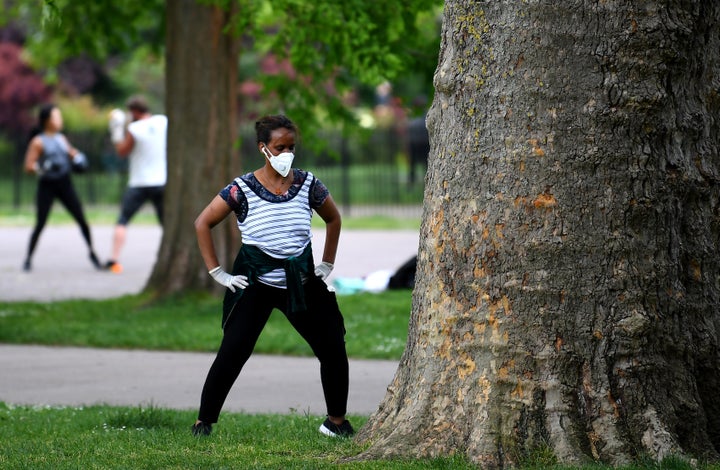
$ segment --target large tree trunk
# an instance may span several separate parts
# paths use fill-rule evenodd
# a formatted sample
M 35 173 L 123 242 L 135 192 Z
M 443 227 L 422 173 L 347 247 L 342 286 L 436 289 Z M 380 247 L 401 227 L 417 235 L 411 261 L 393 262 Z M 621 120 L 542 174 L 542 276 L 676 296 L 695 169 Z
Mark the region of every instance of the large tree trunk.
M 223 31 L 231 14 L 219 8 L 200 4 L 195 0 L 175 0 L 166 2 L 167 35 L 166 54 L 166 106 L 169 122 L 167 147 L 168 157 L 168 181 L 166 189 L 164 230 L 158 259 L 146 289 L 162 295 L 188 289 L 206 288 L 212 283 L 198 251 L 193 224 L 194 219 L 224 184 L 229 182 L 238 169 L 238 163 L 234 155 L 236 85 L 238 52 L 236 39 Z M 223 222 L 223 227 L 216 231 L 215 241 L 220 260 L 229 264 L 233 245 L 232 224 Z
M 447 0 L 435 98 L 428 120 L 431 144 L 416 286 L 407 349 L 385 399 L 358 437 L 373 442 L 365 456 L 467 454 L 473 461 L 493 468 L 513 464 L 538 449 L 550 449 L 561 463 L 595 460 L 616 465 L 646 454 L 658 460 L 672 453 L 716 459 L 720 448 L 720 382 L 719 325 L 720 274 L 718 246 L 719 227 L 720 69 L 720 3 L 706 0 L 614 0 L 496 1 Z

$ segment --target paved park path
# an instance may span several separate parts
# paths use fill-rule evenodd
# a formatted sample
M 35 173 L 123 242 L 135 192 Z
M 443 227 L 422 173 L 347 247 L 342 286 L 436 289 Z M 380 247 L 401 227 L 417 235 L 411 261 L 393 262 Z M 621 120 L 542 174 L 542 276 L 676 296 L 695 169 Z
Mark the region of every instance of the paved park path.
M 198 406 L 201 387 L 214 355 L 205 353 L 186 353 L 11 345 L 0 344 L 0 401 L 13 404 L 58 405 L 76 406 L 95 404 L 128 405 L 149 405 L 181 409 L 193 409 Z M 101 299 L 139 292 L 147 280 L 157 255 L 162 231 L 156 226 L 130 226 L 122 261 L 124 272 L 118 275 L 94 270 L 89 262 L 83 240 L 76 225 L 48 226 L 41 236 L 30 273 L 21 270 L 30 230 L 26 227 L 0 227 L 0 301 L 30 300 L 44 302 L 74 298 Z M 325 414 L 319 375 L 319 363 L 313 358 L 254 355 L 248 362 L 223 408 L 230 411 Z M 419 234 L 415 231 L 346 231 L 342 233 L 333 277 L 361 277 L 374 272 L 396 269 L 417 252 Z M 369 414 L 376 410 L 397 368 L 397 361 L 350 360 L 350 413 Z M 91 229 L 98 254 L 103 260 L 110 251 L 112 226 L 96 226 Z M 323 245 L 324 232 L 314 231 L 314 250 L 318 259 Z

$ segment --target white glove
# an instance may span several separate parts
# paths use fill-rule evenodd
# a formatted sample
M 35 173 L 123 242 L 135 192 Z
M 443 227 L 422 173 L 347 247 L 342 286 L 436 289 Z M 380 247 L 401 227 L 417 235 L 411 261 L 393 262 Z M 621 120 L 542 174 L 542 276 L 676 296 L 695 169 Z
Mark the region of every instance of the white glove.
M 111 137 L 111 141 L 115 144 L 119 143 L 123 141 L 125 136 L 125 124 L 127 120 L 125 112 L 119 109 L 113 109 L 109 116 L 109 122 L 108 127 Z
M 209 271 L 209 274 L 213 277 L 215 281 L 231 290 L 234 294 L 236 288 L 245 289 L 249 285 L 247 276 L 239 275 L 234 276 L 226 272 L 219 266 Z
M 333 269 L 334 265 L 328 262 L 323 262 L 315 267 L 315 275 L 324 281 L 329 276 Z

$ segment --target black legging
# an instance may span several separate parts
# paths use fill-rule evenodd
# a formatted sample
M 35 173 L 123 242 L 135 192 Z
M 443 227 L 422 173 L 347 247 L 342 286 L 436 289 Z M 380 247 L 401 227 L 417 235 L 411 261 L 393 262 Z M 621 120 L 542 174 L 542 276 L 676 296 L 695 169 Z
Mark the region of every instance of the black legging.
M 83 236 L 91 253 L 94 254 L 93 252 L 90 229 L 84 215 L 81 203 L 73 185 L 69 174 L 57 179 L 40 179 L 38 182 L 36 196 L 36 224 L 30 239 L 26 261 L 30 261 L 34 252 L 39 237 L 45 225 L 55 198 L 58 198 L 79 225 Z
M 308 310 L 289 317 L 286 312 L 287 294 L 286 289 L 275 288 L 256 282 L 247 288 L 232 312 L 225 326 L 223 339 L 216 357 L 209 371 L 203 388 L 198 419 L 208 424 L 216 423 L 225 400 L 232 386 L 252 352 L 257 340 L 273 309 L 277 308 L 287 316 L 293 326 L 308 343 L 320 362 L 321 379 L 328 415 L 341 417 L 346 413 L 349 383 L 349 370 L 344 338 L 345 331 L 343 318 L 338 308 L 334 293 L 328 293 L 326 283 L 312 275 L 305 285 L 305 299 Z

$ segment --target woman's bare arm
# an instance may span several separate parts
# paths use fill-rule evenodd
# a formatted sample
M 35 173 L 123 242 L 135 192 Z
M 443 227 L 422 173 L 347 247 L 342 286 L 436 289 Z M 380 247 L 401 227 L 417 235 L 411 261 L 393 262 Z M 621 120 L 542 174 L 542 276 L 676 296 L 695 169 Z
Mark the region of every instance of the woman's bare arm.
M 316 211 L 326 224 L 326 235 L 322 261 L 334 264 L 336 256 L 341 228 L 341 216 L 334 201 L 329 195 L 323 203 Z
M 231 208 L 220 196 L 216 196 L 205 208 L 199 215 L 194 222 L 199 248 L 203 259 L 208 270 L 209 271 L 220 265 L 217 256 L 211 232 L 212 228 L 224 219 L 231 212 Z
M 39 136 L 33 138 L 28 146 L 25 157 L 24 167 L 25 172 L 30 173 L 36 173 L 35 166 L 39 159 L 42 153 L 43 149 L 42 141 Z

